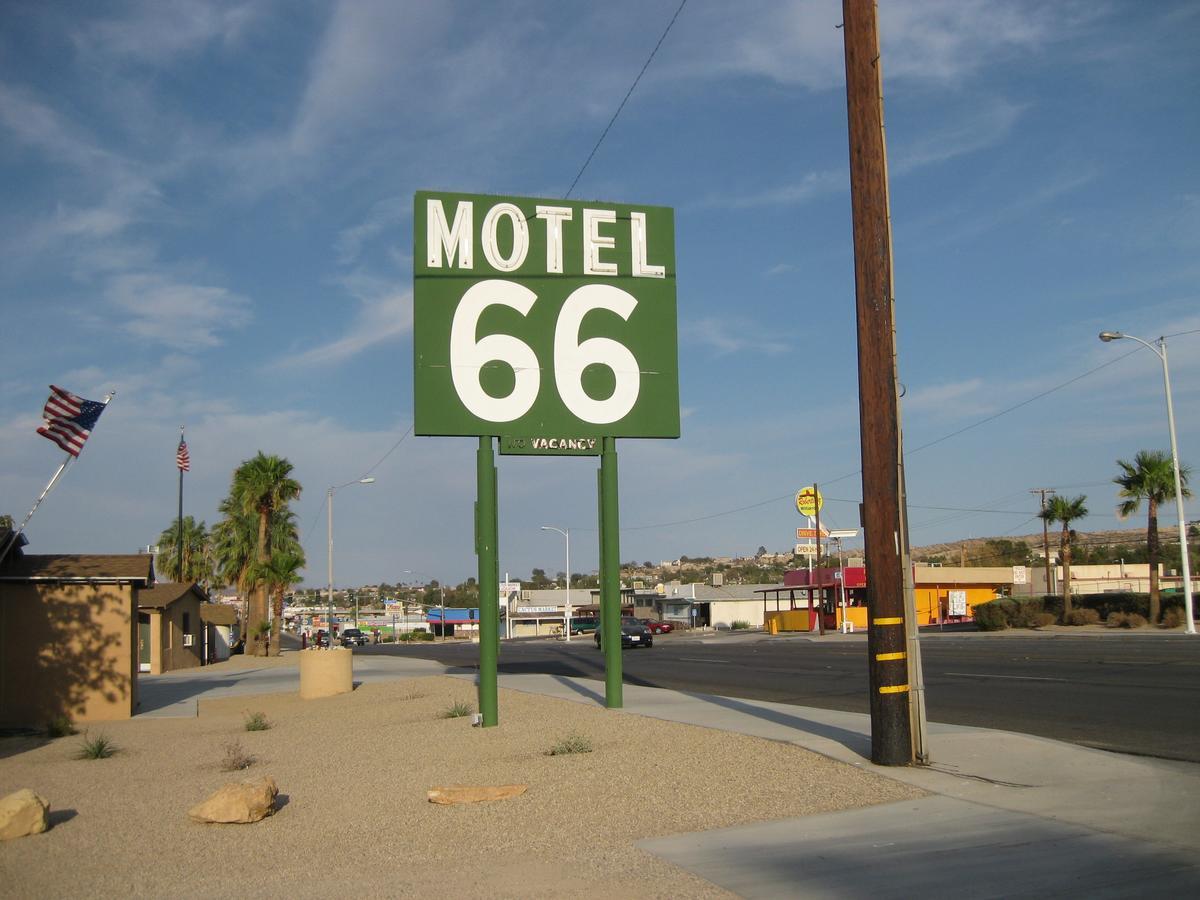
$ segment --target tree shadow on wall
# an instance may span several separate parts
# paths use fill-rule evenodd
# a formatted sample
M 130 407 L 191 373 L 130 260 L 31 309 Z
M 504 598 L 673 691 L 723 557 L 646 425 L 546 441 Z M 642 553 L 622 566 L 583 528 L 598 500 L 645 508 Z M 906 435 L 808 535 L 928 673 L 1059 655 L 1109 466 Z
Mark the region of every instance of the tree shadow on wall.
M 132 708 L 131 695 L 135 688 L 133 671 L 136 612 L 120 589 L 107 586 L 48 584 L 13 592 L 2 599 L 6 607 L 0 637 L 4 682 L 0 687 L 0 719 L 4 725 L 43 729 L 56 720 L 84 721 L 90 703 L 95 716 L 95 704 Z M 0 741 L 0 756 L 31 749 L 26 741 Z M 115 709 L 109 718 L 122 717 Z

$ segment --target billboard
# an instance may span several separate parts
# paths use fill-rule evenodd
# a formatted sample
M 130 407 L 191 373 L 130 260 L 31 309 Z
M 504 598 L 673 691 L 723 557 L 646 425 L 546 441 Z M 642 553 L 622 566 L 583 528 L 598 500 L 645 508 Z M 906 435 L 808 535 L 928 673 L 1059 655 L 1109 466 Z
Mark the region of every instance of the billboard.
M 600 437 L 679 437 L 677 330 L 673 210 L 666 207 L 421 191 L 414 199 L 414 432 L 419 435 L 500 436 L 502 453 L 600 453 Z

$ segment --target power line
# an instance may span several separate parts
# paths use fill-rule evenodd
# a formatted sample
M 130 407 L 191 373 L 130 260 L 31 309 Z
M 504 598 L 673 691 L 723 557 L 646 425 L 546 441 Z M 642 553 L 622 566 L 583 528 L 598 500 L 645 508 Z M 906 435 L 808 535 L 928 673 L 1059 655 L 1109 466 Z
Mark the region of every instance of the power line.
M 1037 394 L 1007 408 L 931 441 L 905 452 L 906 458 L 980 426 L 988 423 L 1046 397 L 1130 356 L 1142 348 L 1138 347 Z M 753 509 L 790 498 L 793 494 L 789 493 L 745 506 L 688 519 L 638 526 L 622 527 L 622 532 L 645 530 L 691 524 Z M 819 481 L 821 485 L 832 485 L 861 473 L 859 469 L 838 477 Z M 839 502 L 862 502 L 856 500 Z
M 564 199 L 569 198 L 587 168 L 632 94 L 686 4 L 687 0 L 682 1 L 674 14 L 617 109 L 603 131 L 569 188 L 564 195 Z

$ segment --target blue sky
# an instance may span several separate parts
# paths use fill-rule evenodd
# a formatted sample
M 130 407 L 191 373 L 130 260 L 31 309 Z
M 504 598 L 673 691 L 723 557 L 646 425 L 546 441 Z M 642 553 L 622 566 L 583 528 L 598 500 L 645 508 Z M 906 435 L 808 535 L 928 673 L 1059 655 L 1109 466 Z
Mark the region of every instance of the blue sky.
M 185 482 L 185 511 L 212 524 L 235 465 L 260 450 L 289 457 L 305 490 L 296 507 L 313 585 L 325 583 L 325 489 L 371 471 L 377 483 L 340 491 L 335 502 L 338 584 L 473 575 L 474 440 L 403 437 L 412 420 L 412 194 L 418 188 L 561 198 L 677 8 L 677 0 L 603 3 L 198 2 L 46 3 L 9 0 L 0 14 L 0 293 L 4 371 L 0 393 L 0 509 L 22 518 L 62 455 L 35 432 L 49 382 L 94 399 L 118 390 L 81 458 L 29 525 L 31 552 L 135 552 L 175 517 L 177 429 L 185 423 L 193 467 Z M 1138 525 L 1115 518 L 1115 459 L 1168 445 L 1160 365 L 1148 351 L 1095 339 L 1102 328 L 1169 340 L 1181 457 L 1200 468 L 1200 332 L 1200 279 L 1200 9 L 1193 3 L 888 0 L 880 4 L 894 230 L 898 340 L 914 543 L 1037 531 L 1035 486 L 1088 495 L 1089 529 Z M 859 500 L 857 374 L 840 2 L 730 3 L 690 0 L 572 196 L 676 208 L 682 439 L 620 443 L 622 559 L 652 560 L 790 547 L 800 521 L 789 496 L 807 482 L 827 483 L 824 521 L 853 528 Z M 563 569 L 562 539 L 538 525 L 570 527 L 573 570 L 596 567 L 595 460 L 502 458 L 499 478 L 501 573 Z M 1108 366 L 1042 398 L 934 445 L 918 449 L 1109 362 Z

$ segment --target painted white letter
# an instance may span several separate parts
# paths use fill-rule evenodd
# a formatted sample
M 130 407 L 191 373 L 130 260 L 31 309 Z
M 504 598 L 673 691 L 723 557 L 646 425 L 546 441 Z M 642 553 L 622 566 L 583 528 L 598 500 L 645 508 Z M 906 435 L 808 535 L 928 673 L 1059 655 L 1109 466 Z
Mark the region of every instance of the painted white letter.
M 591 275 L 617 275 L 617 263 L 599 261 L 599 253 L 601 249 L 615 249 L 615 237 L 599 235 L 599 225 L 603 223 L 616 223 L 616 213 L 612 210 L 597 210 L 584 208 L 583 213 L 584 239 L 584 273 Z
M 547 273 L 559 274 L 563 273 L 562 228 L 562 222 L 573 220 L 573 211 L 569 208 L 537 205 L 536 210 L 537 218 L 546 220 L 546 263 Z
M 448 225 L 441 200 L 430 198 L 427 202 L 427 262 L 430 268 L 442 268 L 442 251 L 446 251 L 448 265 L 453 265 L 457 251 L 458 269 L 471 269 L 473 265 L 473 207 L 471 201 L 458 201 L 453 226 Z
M 660 265 L 647 265 L 647 237 L 646 214 L 642 212 L 631 212 L 632 273 L 634 277 L 642 277 L 665 278 L 665 268 Z
M 524 215 L 517 206 L 507 203 L 500 203 L 491 208 L 483 221 L 481 239 L 485 258 L 497 271 L 510 272 L 519 268 L 525 260 L 528 249 L 528 229 Z M 507 257 L 502 256 L 497 245 L 497 231 L 498 219 L 502 216 L 507 216 L 512 223 L 513 237 L 511 252 Z

